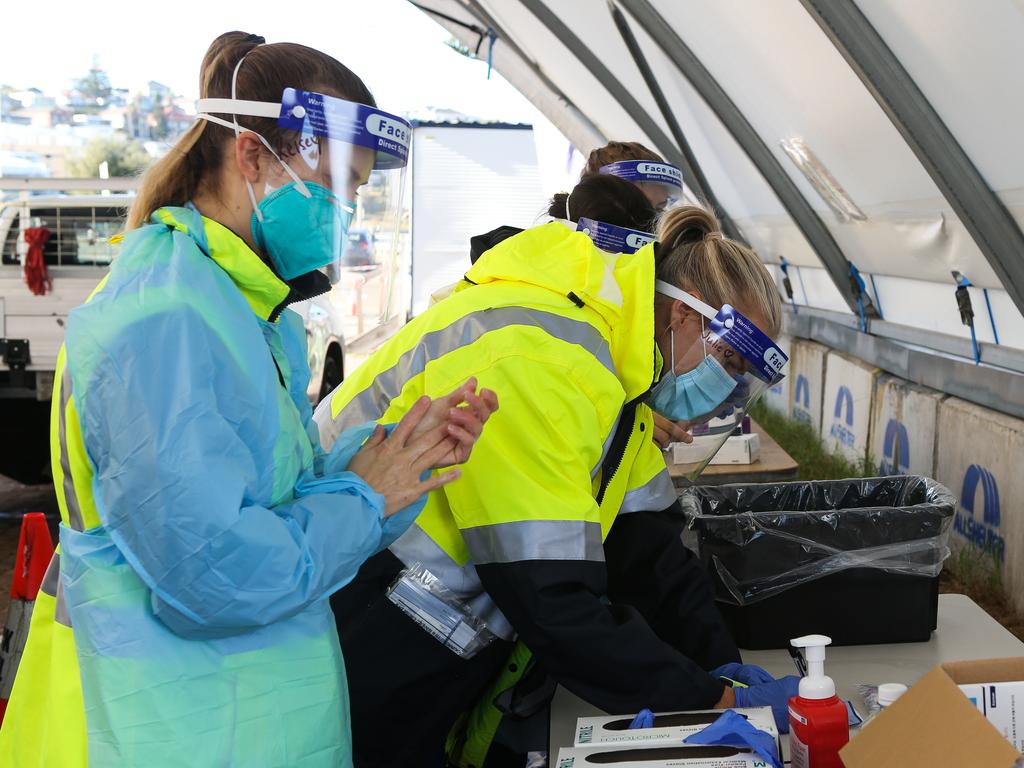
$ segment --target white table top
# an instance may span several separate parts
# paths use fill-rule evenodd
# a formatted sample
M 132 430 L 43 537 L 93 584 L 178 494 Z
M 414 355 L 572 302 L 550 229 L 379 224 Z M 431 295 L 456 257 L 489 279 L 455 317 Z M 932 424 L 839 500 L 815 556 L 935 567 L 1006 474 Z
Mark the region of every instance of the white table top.
M 868 646 L 830 647 L 827 652 L 826 673 L 835 680 L 839 697 L 851 700 L 860 715 L 867 713 L 856 687 L 861 684 L 902 683 L 912 685 L 938 664 L 947 661 L 1024 656 L 1024 644 L 964 595 L 944 594 L 939 596 L 938 627 L 928 642 Z M 551 705 L 550 739 L 552 761 L 560 747 L 573 745 L 576 718 L 606 714 L 559 686 Z M 775 676 L 796 674 L 795 665 L 786 650 L 742 651 L 744 662 L 759 665 Z M 788 738 L 784 742 L 784 758 L 788 760 Z

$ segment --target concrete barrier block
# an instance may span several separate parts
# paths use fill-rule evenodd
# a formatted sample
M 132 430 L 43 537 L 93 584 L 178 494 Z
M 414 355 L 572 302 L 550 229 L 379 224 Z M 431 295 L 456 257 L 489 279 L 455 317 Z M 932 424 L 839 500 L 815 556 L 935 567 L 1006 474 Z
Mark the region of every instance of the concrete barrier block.
M 876 380 L 871 432 L 871 456 L 878 465 L 880 474 L 916 474 L 932 477 L 936 476 L 935 455 L 939 405 L 945 396 L 937 391 L 914 385 L 895 377 L 883 375 Z
M 794 377 L 792 359 L 792 340 L 787 336 L 783 335 L 776 339 L 776 343 L 791 360 L 786 371 L 786 377 L 778 384 L 768 389 L 763 396 L 764 403 L 769 408 L 787 417 L 791 416 L 792 410 L 792 393 Z
M 828 348 L 820 344 L 802 339 L 793 339 L 790 363 L 791 376 L 793 380 L 791 387 L 791 417 L 811 425 L 816 432 L 820 432 L 822 412 L 822 397 L 825 375 L 825 358 L 828 352 Z
M 948 398 L 939 405 L 937 465 L 936 478 L 959 497 L 961 503 L 954 521 L 951 544 L 968 544 L 994 553 L 1002 566 L 1005 585 L 1018 610 L 1024 610 L 1024 473 L 1021 469 L 1021 460 L 1024 455 L 1024 421 L 954 398 Z
M 872 405 L 876 381 L 880 370 L 838 352 L 828 352 L 826 360 L 825 382 L 823 391 L 821 435 L 827 449 L 839 452 L 853 462 L 864 460 L 868 454 L 872 416 Z

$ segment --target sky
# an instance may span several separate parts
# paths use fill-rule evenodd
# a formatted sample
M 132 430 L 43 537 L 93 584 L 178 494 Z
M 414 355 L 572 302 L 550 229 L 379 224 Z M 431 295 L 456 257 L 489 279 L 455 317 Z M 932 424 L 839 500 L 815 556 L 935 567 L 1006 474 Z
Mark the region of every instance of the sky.
M 76 0 L 46 0 L 46 16 L 61 21 L 47 25 L 42 44 L 37 34 L 7 35 L 0 49 L 0 84 L 39 88 L 48 92 L 62 91 L 90 69 L 94 54 L 114 85 L 140 91 L 150 79 L 159 81 L 190 100 L 198 97 L 198 67 L 209 44 L 219 33 L 237 29 L 262 35 L 270 42 L 297 42 L 328 52 L 356 72 L 371 88 L 381 108 L 398 113 L 419 111 L 430 106 L 454 109 L 476 118 L 535 123 L 543 119 L 532 105 L 497 73 L 486 79 L 486 61 L 472 61 L 443 45 L 450 33 L 405 0 L 332 0 L 292 3 L 253 0 L 243 3 L 185 0 L 153 7 L 151 13 L 140 13 L 135 6 L 120 9 Z

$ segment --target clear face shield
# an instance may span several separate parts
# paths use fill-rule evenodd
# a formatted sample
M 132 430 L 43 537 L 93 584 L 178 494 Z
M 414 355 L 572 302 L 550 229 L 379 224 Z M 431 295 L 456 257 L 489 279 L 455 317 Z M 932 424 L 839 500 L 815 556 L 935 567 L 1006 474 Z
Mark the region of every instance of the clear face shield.
M 683 348 L 678 333 L 671 331 L 669 367 L 648 396 L 648 403 L 655 411 L 672 420 L 682 422 L 692 433 L 694 442 L 681 449 L 687 459 L 680 464 L 686 476 L 693 482 L 729 437 L 742 427 L 745 414 L 764 392 L 781 381 L 786 374 L 788 358 L 771 338 L 746 317 L 728 304 L 717 310 L 682 290 L 662 281 L 656 281 L 656 292 L 681 301 L 697 312 L 702 329 L 696 341 Z
M 602 166 L 598 172 L 614 175 L 636 184 L 644 193 L 653 206 L 659 213 L 670 208 L 684 198 L 682 171 L 669 163 L 641 160 L 625 160 Z
M 211 113 L 275 118 L 284 137 L 276 147 L 256 133 L 273 158 L 259 190 L 247 184 L 254 211 L 251 222 L 256 245 L 265 253 L 282 279 L 289 280 L 320 269 L 336 284 L 346 271 L 374 269 L 381 264 L 391 264 L 404 227 L 402 203 L 411 127 L 405 120 L 375 108 L 322 94 L 286 88 L 279 103 L 226 99 L 200 99 L 200 117 L 234 129 L 237 135 L 247 130 L 233 122 L 215 117 Z

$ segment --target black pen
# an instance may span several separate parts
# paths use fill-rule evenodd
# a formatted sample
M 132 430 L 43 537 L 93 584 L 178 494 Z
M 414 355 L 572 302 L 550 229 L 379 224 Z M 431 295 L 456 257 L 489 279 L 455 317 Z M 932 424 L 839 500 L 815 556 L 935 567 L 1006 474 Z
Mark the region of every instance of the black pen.
M 790 647 L 788 650 L 795 664 L 800 677 L 804 677 L 807 675 L 806 664 L 803 656 L 800 650 L 794 647 Z

